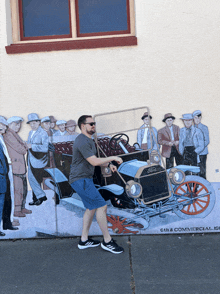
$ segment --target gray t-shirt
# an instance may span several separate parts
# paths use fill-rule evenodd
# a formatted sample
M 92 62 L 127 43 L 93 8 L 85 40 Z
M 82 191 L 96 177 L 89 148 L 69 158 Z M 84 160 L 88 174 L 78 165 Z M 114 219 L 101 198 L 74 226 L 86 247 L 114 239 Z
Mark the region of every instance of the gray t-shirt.
M 82 178 L 93 178 L 94 170 L 94 166 L 91 165 L 86 159 L 97 154 L 95 153 L 97 153 L 94 141 L 90 138 L 84 135 L 85 134 L 80 134 L 76 139 L 73 145 L 73 154 L 71 167 L 70 172 L 69 180 L 70 184 Z

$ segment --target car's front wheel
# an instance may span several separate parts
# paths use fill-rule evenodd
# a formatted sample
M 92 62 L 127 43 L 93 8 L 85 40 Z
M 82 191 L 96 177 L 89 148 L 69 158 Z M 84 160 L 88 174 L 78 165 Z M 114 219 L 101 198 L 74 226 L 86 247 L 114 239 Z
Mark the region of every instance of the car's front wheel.
M 186 219 L 194 217 L 204 218 L 211 212 L 215 204 L 215 192 L 211 184 L 205 179 L 198 176 L 188 175 L 184 182 L 175 188 L 174 192 L 174 196 L 180 205 L 181 209 L 176 209 L 175 212 L 179 217 Z

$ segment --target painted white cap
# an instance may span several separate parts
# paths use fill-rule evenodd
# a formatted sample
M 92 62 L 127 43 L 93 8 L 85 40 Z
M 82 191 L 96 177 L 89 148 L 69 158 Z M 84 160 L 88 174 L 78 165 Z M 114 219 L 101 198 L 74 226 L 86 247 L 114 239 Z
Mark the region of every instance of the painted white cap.
M 201 115 L 203 113 L 199 110 L 195 110 L 197 111 L 194 111 L 192 115 L 193 115 L 193 119 L 195 116 Z
M 49 117 L 50 116 L 47 116 L 41 119 L 41 123 L 46 122 L 50 122 L 51 121 Z
M 23 120 L 23 118 L 18 116 L 14 116 L 10 117 L 7 121 L 9 125 L 10 124 L 13 122 L 22 122 Z
M 62 124 L 66 124 L 67 122 L 64 120 L 58 120 L 56 123 L 57 126 Z

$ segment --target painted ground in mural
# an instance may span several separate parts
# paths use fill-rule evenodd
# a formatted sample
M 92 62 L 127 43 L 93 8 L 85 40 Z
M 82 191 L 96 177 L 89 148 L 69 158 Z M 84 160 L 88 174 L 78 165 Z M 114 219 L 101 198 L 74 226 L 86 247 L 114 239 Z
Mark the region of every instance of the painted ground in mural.
M 55 206 L 52 191 L 46 191 L 48 200 L 40 207 L 32 207 L 32 214 L 28 215 L 24 218 L 20 219 L 20 226 L 18 231 L 7 231 L 7 235 L 1 239 L 16 238 L 52 237 L 55 236 L 80 236 L 82 229 L 82 218 L 84 211 L 83 205 L 81 201 L 74 203 L 74 199 L 80 199 L 76 194 L 71 198 L 63 200 L 60 205 Z M 215 192 L 216 198 L 215 206 L 210 214 L 204 218 L 196 218 L 182 219 L 174 213 L 171 212 L 165 213 L 163 219 L 159 216 L 152 217 L 149 223 L 149 227 L 146 229 L 136 227 L 132 229 L 132 234 L 142 234 L 181 233 L 195 233 L 220 232 L 220 226 L 219 212 L 220 208 L 220 183 L 212 183 Z M 95 219 L 94 218 L 91 228 L 91 235 L 101 235 L 101 232 Z M 126 223 L 122 222 L 123 226 L 123 231 L 121 234 L 127 233 L 126 229 L 131 230 L 131 226 L 126 226 Z M 108 207 L 109 210 L 108 217 L 112 217 L 113 210 L 110 203 Z M 31 193 L 29 190 L 27 201 L 31 201 Z M 111 234 L 116 234 L 114 231 L 110 229 Z M 109 223 L 109 228 L 113 225 Z M 115 211 L 115 216 L 117 215 L 117 211 Z

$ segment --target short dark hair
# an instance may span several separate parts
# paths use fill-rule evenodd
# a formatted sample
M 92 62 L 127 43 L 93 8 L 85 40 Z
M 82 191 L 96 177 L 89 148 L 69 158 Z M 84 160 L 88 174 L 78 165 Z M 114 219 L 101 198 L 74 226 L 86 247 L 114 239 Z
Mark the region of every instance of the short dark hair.
M 86 119 L 88 118 L 92 118 L 92 116 L 90 115 L 82 115 L 78 120 L 78 126 L 81 130 L 81 125 L 86 123 Z

